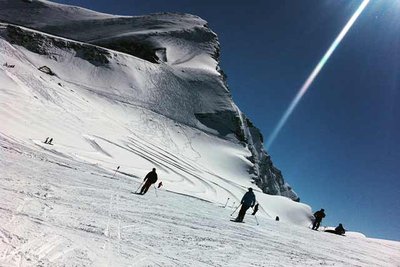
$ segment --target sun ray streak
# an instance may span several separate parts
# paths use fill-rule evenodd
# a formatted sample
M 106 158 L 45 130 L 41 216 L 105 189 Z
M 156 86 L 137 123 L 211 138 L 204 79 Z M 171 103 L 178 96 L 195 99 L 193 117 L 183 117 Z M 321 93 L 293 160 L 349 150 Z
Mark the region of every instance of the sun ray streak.
M 296 107 L 301 99 L 310 87 L 314 80 L 328 60 L 334 51 L 340 43 L 354 23 L 363 11 L 368 4 L 370 0 L 364 0 L 341 31 L 329 48 L 317 65 L 302 86 L 292 101 L 280 120 L 274 129 L 266 145 L 267 149 L 269 149 L 276 138 L 278 134 Z

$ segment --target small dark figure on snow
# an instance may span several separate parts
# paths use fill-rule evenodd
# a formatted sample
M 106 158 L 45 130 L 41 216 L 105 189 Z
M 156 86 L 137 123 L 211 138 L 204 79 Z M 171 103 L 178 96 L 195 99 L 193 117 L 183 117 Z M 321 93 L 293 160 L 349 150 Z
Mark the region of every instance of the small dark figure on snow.
M 275 220 L 278 221 L 280 220 L 279 216 L 276 216 Z
M 342 224 L 340 223 L 335 229 L 335 233 L 340 235 L 344 235 L 345 234 L 345 230 Z
M 52 145 L 53 138 L 49 138 L 51 139 L 47 142 L 47 144 L 51 144 Z
M 249 208 L 254 206 L 256 201 L 255 196 L 251 187 L 250 189 L 249 187 L 248 192 L 246 192 L 241 201 L 241 208 L 237 217 L 235 220 L 237 222 L 243 222 L 244 217 L 246 213 L 246 212 Z
M 340 223 L 334 230 L 328 229 L 329 230 L 325 230 L 325 232 L 332 233 L 339 235 L 344 235 L 346 230 L 344 229 L 342 224 Z
M 314 230 L 318 230 L 318 229 L 323 218 L 326 216 L 324 212 L 324 209 L 321 209 L 321 210 L 314 213 L 315 220 L 314 221 L 312 229 Z
M 151 172 L 148 173 L 144 179 L 145 182 L 141 189 L 140 194 L 144 195 L 148 190 L 152 184 L 156 183 L 156 182 L 158 179 L 157 175 L 156 170 L 154 167 Z
M 48 142 L 49 138 L 48 136 L 44 142 L 46 145 Z
M 160 181 L 157 188 L 161 188 L 163 186 L 162 181 Z

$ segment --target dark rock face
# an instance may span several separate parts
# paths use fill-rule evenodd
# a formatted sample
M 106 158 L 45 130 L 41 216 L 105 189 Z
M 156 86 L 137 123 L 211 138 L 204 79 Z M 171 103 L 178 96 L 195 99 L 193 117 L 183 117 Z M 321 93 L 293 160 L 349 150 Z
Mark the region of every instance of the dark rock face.
M 242 127 L 239 115 L 231 111 L 220 111 L 215 113 L 209 113 L 195 114 L 196 117 L 201 123 L 209 128 L 216 130 L 221 137 L 234 133 L 236 138 L 242 142 L 246 142 Z
M 7 27 L 7 34 L 6 38 L 10 43 L 25 47 L 28 50 L 41 55 L 45 55 L 51 57 L 55 60 L 57 60 L 57 55 L 52 53 L 49 48 L 52 47 L 63 49 L 70 49 L 76 51 L 76 56 L 81 58 L 97 66 L 103 66 L 109 63 L 110 54 L 107 50 L 103 49 L 93 46 L 81 44 L 74 42 L 69 42 L 65 40 L 57 38 L 49 38 L 39 33 L 28 31 L 23 31 L 20 27 L 9 25 Z
M 263 141 L 263 137 L 259 129 L 255 127 L 251 121 L 243 115 L 241 119 L 239 114 L 231 111 L 222 111 L 220 112 L 204 114 L 195 114 L 197 119 L 203 124 L 209 128 L 216 130 L 221 137 L 234 133 L 235 137 L 244 145 L 248 147 L 252 154 L 252 155 L 249 159 L 254 165 L 249 171 L 256 185 L 265 193 L 273 195 L 280 195 L 285 196 L 295 201 L 300 201 L 300 199 L 290 186 L 286 183 L 280 170 L 274 166 L 270 156 L 267 153 L 264 148 Z
M 42 72 L 52 76 L 56 76 L 56 74 L 47 66 L 42 66 L 38 68 L 38 70 L 42 71 Z
M 267 153 L 264 148 L 263 141 L 263 137 L 259 129 L 255 127 L 251 121 L 243 115 L 242 121 L 245 128 L 244 132 L 247 144 L 252 154 L 251 160 L 254 164 L 250 172 L 253 176 L 255 184 L 265 193 L 273 195 L 281 195 L 289 198 L 295 201 L 300 201 L 300 199 L 297 195 L 287 183 L 285 183 L 283 176 L 280 170 L 274 166 L 270 156 Z
M 100 46 L 117 51 L 132 55 L 150 62 L 154 63 L 158 63 L 160 59 L 156 54 L 157 48 L 150 42 L 133 37 L 128 38 L 120 38 L 113 40 L 114 39 L 103 41 L 94 41 L 93 44 Z

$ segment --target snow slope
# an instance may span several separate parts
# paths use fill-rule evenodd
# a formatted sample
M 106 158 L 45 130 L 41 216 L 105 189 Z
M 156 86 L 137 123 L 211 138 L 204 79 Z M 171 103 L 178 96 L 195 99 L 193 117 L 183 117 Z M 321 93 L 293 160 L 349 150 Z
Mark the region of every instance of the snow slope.
M 252 165 L 248 167 L 249 176 L 266 194 L 283 195 L 298 201 L 299 197 L 284 180 L 282 174 L 273 164 L 269 156 L 264 149 L 262 134 L 237 107 L 232 100 L 226 84 L 226 77 L 218 65 L 220 49 L 216 34 L 207 27 L 206 21 L 194 15 L 166 13 L 132 17 L 107 15 L 80 8 L 57 4 L 42 0 L 29 3 L 25 1 L 1 0 L 0 20 L 26 26 L 44 32 L 108 48 L 143 59 L 143 64 L 131 58 L 117 62 L 118 67 L 112 65 L 114 60 L 108 60 L 107 56 L 98 51 L 93 54 L 93 50 L 88 48 L 78 49 L 77 57 L 83 57 L 96 67 L 96 73 L 103 76 L 104 68 L 108 68 L 107 75 L 97 80 L 87 79 L 84 80 L 97 85 L 97 92 L 101 88 L 102 94 L 110 97 L 110 89 L 114 90 L 118 88 L 118 94 L 111 92 L 113 97 L 117 96 L 128 101 L 143 104 L 149 109 L 184 124 L 246 146 L 251 154 L 248 158 Z M 28 40 L 25 32 L 17 36 L 18 44 L 36 52 L 52 57 L 60 62 L 59 52 L 47 53 L 49 40 L 37 34 Z M 82 68 L 79 73 L 93 74 Z M 61 50 L 65 48 L 62 44 L 57 43 Z M 36 43 L 36 47 L 32 47 L 32 43 Z M 120 87 L 126 84 L 126 89 Z M 70 47 L 76 45 L 69 43 Z
M 241 145 L 167 118 L 136 103 L 115 99 L 119 92 L 102 91 L 95 67 L 62 51 L 64 57 L 60 64 L 1 39 L 1 60 L 16 67 L 1 66 L 0 111 L 1 120 L 0 157 L 0 240 L 0 266 L 309 266 L 326 265 L 349 266 L 400 266 L 400 243 L 356 237 L 341 237 L 307 229 L 310 208 L 280 196 L 272 196 L 256 192 L 262 208 L 257 217 L 260 225 L 248 214 L 245 224 L 229 223 L 229 216 L 250 183 L 245 166 L 250 164 L 246 158 L 250 153 Z M 143 177 L 155 165 L 165 186 L 157 193 L 152 189 L 145 197 L 131 194 L 138 188 Z M 58 76 L 49 76 L 36 69 L 43 64 L 49 65 Z M 138 60 L 115 53 L 112 59 L 118 62 L 125 60 Z M 41 143 L 48 134 L 54 138 L 54 146 Z M 106 69 L 100 72 L 107 78 L 104 83 L 111 81 Z M 282 220 L 278 223 L 272 220 L 277 214 Z M 113 170 L 118 165 L 122 166 L 115 176 Z M 86 74 L 90 72 L 95 79 L 82 83 L 91 77 Z M 224 208 L 228 196 L 228 208 Z
M 144 29 L 132 31 L 131 24 L 122 35 L 121 26 L 126 18 L 102 14 L 83 9 L 54 4 L 46 1 L 27 2 L 1 0 L 0 16 L 1 20 L 21 24 L 31 23 L 37 30 L 20 27 L 7 23 L 0 24 L 0 221 L 0 266 L 271 266 L 310 265 L 399 266 L 399 243 L 369 239 L 354 235 L 345 238 L 311 231 L 306 228 L 310 223 L 311 210 L 309 206 L 295 202 L 286 197 L 265 194 L 255 186 L 254 181 L 265 191 L 296 198 L 263 149 L 261 134 L 232 102 L 217 61 L 218 45 L 216 37 L 199 17 L 188 15 L 161 14 L 136 18 L 128 17 L 128 21 L 149 22 Z M 40 32 L 50 25 L 56 35 L 60 29 L 87 28 L 87 36 L 95 33 L 105 37 L 104 41 L 111 46 L 126 41 L 130 44 L 140 41 L 140 46 L 159 56 L 152 58 L 147 53 L 135 55 L 138 50 L 118 51 L 121 46 L 111 49 Z M 227 219 L 249 186 L 254 187 L 261 209 L 257 215 L 260 226 L 249 215 L 245 224 L 233 224 Z M 157 195 L 153 188 L 146 196 L 133 195 L 144 176 L 155 166 L 164 185 Z M 97 31 L 99 25 L 107 25 L 121 34 L 109 36 Z M 42 143 L 47 136 L 54 138 L 54 146 Z M 38 70 L 46 65 L 52 73 Z M 49 24 L 40 22 L 48 15 Z M 158 32 L 163 24 L 165 28 L 160 36 Z M 281 220 L 278 224 L 273 219 L 278 215 Z M 81 20 L 85 14 L 88 25 Z M 119 169 L 114 178 L 114 170 L 118 165 Z M 305 246 L 313 241 L 316 246 Z M 163 45 L 154 50 L 154 44 Z M 228 199 L 228 208 L 222 208 Z
M 0 266 L 214 266 L 400 266 L 400 243 L 354 236 L 344 237 L 296 226 L 283 220 L 279 222 L 258 215 L 259 226 L 251 215 L 247 215 L 244 225 L 230 222 L 229 217 L 233 210 L 229 204 L 226 209 L 223 202 L 212 203 L 162 190 L 156 193 L 153 188 L 144 196 L 132 194 L 142 181 L 141 176 L 129 175 L 107 171 L 95 164 L 89 164 L 54 153 L 54 149 L 40 144 L 32 148 L 15 143 L 4 137 L 0 137 L 0 167 L 3 171 L 0 177 Z
M 55 145 L 51 147 L 52 153 L 68 158 L 73 158 L 84 162 L 96 164 L 108 169 L 118 164 L 128 173 L 142 176 L 155 165 L 167 189 L 195 196 L 210 201 L 224 201 L 229 197 L 237 201 L 252 183 L 249 177 L 248 170 L 252 164 L 248 159 L 252 154 L 241 144 L 218 136 L 199 122 L 194 115 L 198 111 L 210 110 L 217 106 L 228 105 L 224 96 L 219 97 L 212 92 L 213 76 L 200 73 L 194 77 L 202 84 L 209 83 L 209 87 L 202 88 L 201 99 L 193 87 L 188 90 L 174 90 L 185 81 L 191 79 L 186 72 L 177 71 L 164 64 L 154 64 L 128 55 L 89 46 L 94 49 L 88 57 L 85 53 L 86 45 L 11 26 L 4 25 L 0 31 L 4 39 L 0 39 L 0 60 L 16 68 L 2 67 L 1 77 L 2 83 L 0 104 L 2 127 L 1 132 L 19 142 L 34 147 L 49 148 L 41 143 L 47 135 L 53 136 Z M 294 203 L 288 199 L 278 198 L 293 205 L 293 215 L 287 218 L 295 223 L 307 225 L 311 211 L 307 205 Z M 37 68 L 44 65 L 48 66 L 56 75 L 52 76 L 42 72 Z M 108 61 L 105 67 L 100 67 L 88 62 L 99 59 Z M 27 38 L 31 51 L 10 42 L 24 45 Z M 260 193 L 259 202 L 272 197 Z M 162 88 L 157 85 L 173 84 Z M 46 44 L 45 51 L 40 49 Z M 32 48 L 34 38 L 36 43 Z
M 0 60 L 16 67 L 2 66 L 0 114 L 2 123 L 0 132 L 30 147 L 40 147 L 57 155 L 99 165 L 107 170 L 121 164 L 121 169 L 133 175 L 143 176 L 155 165 L 166 189 L 190 195 L 210 201 L 221 202 L 229 198 L 237 203 L 248 187 L 252 186 L 248 171 L 253 164 L 247 159 L 252 155 L 247 148 L 233 138 L 221 138 L 215 130 L 206 127 L 199 122 L 194 114 L 211 112 L 216 108 L 230 104 L 225 96 L 216 94 L 214 84 L 218 84 L 217 76 L 195 70 L 182 72 L 164 64 L 154 64 L 128 55 L 83 44 L 4 24 L 0 30 Z M 286 220 L 307 226 L 311 211 L 309 207 L 285 198 L 259 194 L 260 203 L 273 201 L 290 203 Z M 41 143 L 49 135 L 54 138 L 55 145 L 50 148 Z M 42 72 L 37 68 L 46 65 L 56 74 L 52 76 Z M 196 83 L 190 87 L 192 79 L 196 79 Z M 98 66 L 97 62 L 108 62 L 103 65 Z

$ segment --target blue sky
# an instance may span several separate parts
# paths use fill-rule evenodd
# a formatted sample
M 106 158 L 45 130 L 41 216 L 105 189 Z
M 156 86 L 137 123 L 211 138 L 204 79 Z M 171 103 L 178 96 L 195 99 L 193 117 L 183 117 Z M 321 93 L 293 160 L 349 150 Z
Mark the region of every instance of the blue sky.
M 301 197 L 301 201 L 312 206 L 314 210 L 325 208 L 327 216 L 322 225 L 336 225 L 340 222 L 348 229 L 362 232 L 372 237 L 400 240 L 400 105 L 400 1 L 372 0 L 334 53 L 298 106 L 268 151 L 277 167 L 281 169 L 285 178 Z M 361 0 L 258 0 L 250 1 L 166 0 L 58 0 L 53 2 L 77 5 L 108 13 L 126 15 L 139 15 L 164 11 L 192 13 L 198 15 L 209 22 L 209 26 L 218 34 L 221 44 L 221 65 L 228 76 L 228 81 L 234 100 L 262 131 L 266 140 L 285 110 L 305 80 L 356 9 L 361 4 Z

